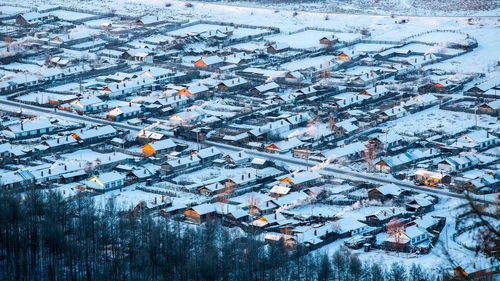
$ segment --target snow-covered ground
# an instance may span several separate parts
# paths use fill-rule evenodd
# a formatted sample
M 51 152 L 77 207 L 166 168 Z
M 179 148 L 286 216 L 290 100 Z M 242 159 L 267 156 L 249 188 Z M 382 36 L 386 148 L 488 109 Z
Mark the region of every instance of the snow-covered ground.
M 386 15 L 407 15 L 424 16 L 435 15 L 450 16 L 467 15 L 471 16 L 484 15 L 498 15 L 499 3 L 495 1 L 473 0 L 448 0 L 444 1 L 426 0 L 386 0 L 382 1 L 378 0 L 336 0 L 284 2 L 276 1 L 272 2 L 255 0 L 251 1 L 231 1 L 219 0 L 218 2 L 227 5 L 260 7 L 263 5 L 278 10 L 302 10 L 328 12 L 339 12 L 357 14 L 355 13 Z M 216 2 L 212 0 L 209 2 Z
M 430 16 L 426 17 L 403 17 L 409 21 L 403 25 L 395 22 L 402 18 L 380 15 L 322 13 L 318 12 L 299 12 L 295 16 L 293 11 L 226 5 L 227 4 L 193 2 L 193 6 L 189 8 L 185 6 L 185 1 L 149 0 L 150 1 L 135 0 L 80 1 L 75 0 L 32 0 L 31 7 L 50 4 L 68 7 L 98 11 L 113 10 L 117 13 L 137 17 L 144 15 L 153 15 L 174 20 L 180 19 L 193 21 L 200 20 L 222 21 L 243 24 L 278 27 L 283 32 L 293 32 L 306 27 L 327 29 L 344 31 L 357 36 L 362 29 L 370 31 L 372 39 L 398 41 L 417 34 L 431 30 L 451 30 L 464 32 L 477 39 L 479 46 L 472 52 L 451 60 L 440 63 L 434 66 L 460 72 L 477 72 L 487 70 L 500 59 L 500 35 L 498 17 L 475 17 L 471 19 L 467 17 Z M 301 36 L 294 41 L 286 40 L 291 35 L 280 35 L 272 38 L 276 39 L 285 38 L 286 42 L 299 47 L 318 47 L 318 41 L 311 39 L 309 31 L 307 36 Z M 456 34 L 444 34 L 440 32 L 424 35 L 420 39 L 439 42 L 442 38 L 456 35 L 456 39 L 460 39 L 462 35 Z M 3 0 L 4 4 L 20 4 L 16 0 Z M 494 11 L 488 11 L 481 14 L 499 15 Z M 319 32 L 314 38 L 330 32 Z M 168 2 L 170 6 L 164 6 Z
M 480 124 L 484 127 L 498 128 L 497 118 L 491 116 L 478 114 L 478 115 L 468 113 L 443 110 L 439 109 L 437 106 L 393 121 L 387 123 L 386 126 L 390 135 L 394 133 L 412 136 L 433 130 L 438 132 L 442 132 L 445 135 L 453 135 L 462 132 L 471 127 Z

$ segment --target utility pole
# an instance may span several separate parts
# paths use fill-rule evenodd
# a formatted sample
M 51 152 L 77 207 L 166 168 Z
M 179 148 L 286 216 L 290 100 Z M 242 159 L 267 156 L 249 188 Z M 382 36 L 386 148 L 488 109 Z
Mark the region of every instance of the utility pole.
M 196 138 L 198 150 L 199 152 L 200 148 L 199 135 L 199 130 L 197 130 L 196 133 Z

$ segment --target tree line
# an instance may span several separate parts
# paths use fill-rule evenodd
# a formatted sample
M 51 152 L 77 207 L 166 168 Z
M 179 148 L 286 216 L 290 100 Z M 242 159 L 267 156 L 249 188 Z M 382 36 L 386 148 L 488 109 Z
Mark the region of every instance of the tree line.
M 312 280 L 325 281 L 330 280 L 377 281 L 390 280 L 399 281 L 440 280 L 415 265 L 408 269 L 398 264 L 387 267 L 378 263 L 368 264 L 362 262 L 357 255 L 344 247 L 330 256 L 320 250 L 309 253 L 299 245 L 294 251 L 290 251 L 281 243 L 264 244 L 257 236 L 244 234 L 235 229 L 229 229 L 216 222 L 193 226 L 149 214 L 124 214 L 118 211 L 112 199 L 104 208 L 96 208 L 92 197 L 82 196 L 66 199 L 58 192 L 44 192 L 32 190 L 23 196 L 3 191 L 0 195 L 0 280 L 180 280 L 219 280 L 223 281 L 236 280 Z

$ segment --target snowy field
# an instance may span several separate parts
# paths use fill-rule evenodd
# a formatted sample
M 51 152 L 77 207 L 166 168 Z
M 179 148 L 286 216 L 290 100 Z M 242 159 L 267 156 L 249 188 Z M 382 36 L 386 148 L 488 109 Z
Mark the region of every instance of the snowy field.
M 71 11 L 63 10 L 54 10 L 56 11 L 51 11 L 50 14 L 60 19 L 68 21 L 83 21 L 90 18 L 95 17 L 96 15 L 85 13 Z
M 255 0 L 251 1 L 243 1 L 232 1 L 228 4 L 235 6 L 245 6 L 260 7 L 264 4 L 270 8 L 278 10 L 303 10 L 330 13 L 336 13 L 340 12 L 344 13 L 361 14 L 394 15 L 434 16 L 437 15 L 445 16 L 484 15 L 498 15 L 498 9 L 500 9 L 500 3 L 496 1 L 472 0 L 448 0 L 444 1 L 428 0 L 386 0 L 382 1 L 378 0 L 339 0 L 301 1 L 293 2 L 289 1 L 282 3 L 279 1 L 272 2 Z M 222 0 L 218 2 L 224 3 L 228 1 Z M 216 2 L 212 0 L 208 2 Z
M 243 24 L 278 27 L 283 33 L 296 31 L 305 27 L 314 28 L 321 28 L 354 32 L 364 29 L 370 30 L 371 39 L 395 41 L 403 40 L 412 35 L 431 30 L 455 30 L 467 33 L 477 39 L 479 48 L 458 58 L 440 63 L 435 66 L 454 71 L 478 72 L 490 69 L 493 63 L 500 59 L 500 42 L 498 17 L 474 17 L 470 22 L 468 17 L 405 17 L 409 22 L 405 24 L 398 24 L 394 22 L 401 17 L 393 18 L 383 11 L 378 11 L 385 16 L 377 15 L 339 14 L 332 13 L 300 12 L 294 16 L 294 12 L 281 9 L 277 11 L 265 8 L 232 6 L 224 4 L 192 2 L 194 7 L 185 8 L 185 1 L 149 0 L 151 1 L 135 0 L 82 1 L 74 0 L 31 0 L 32 7 L 50 4 L 97 11 L 109 10 L 114 9 L 116 13 L 137 17 L 143 15 L 153 15 L 165 18 L 172 17 L 186 19 L 193 21 L 200 20 L 222 21 Z M 297 42 L 293 42 L 288 36 L 281 34 L 278 38 L 299 47 L 319 47 L 319 39 L 330 32 L 309 32 L 307 37 L 297 37 Z M 425 40 L 438 41 L 444 35 L 439 33 L 433 33 Z M 20 4 L 16 0 L 3 0 L 4 4 Z M 494 11 L 486 11 L 479 13 L 486 15 L 499 15 Z M 166 7 L 167 2 L 172 5 Z
M 316 30 L 307 30 L 300 32 L 296 33 L 287 35 L 288 34 L 284 34 L 276 35 L 265 37 L 265 40 L 270 42 L 283 43 L 288 45 L 292 48 L 301 49 L 315 49 L 320 48 L 325 46 L 320 44 L 319 40 L 323 37 L 328 36 L 333 34 L 333 32 L 322 31 Z
M 342 42 L 350 42 L 355 40 L 361 38 L 361 34 L 354 33 L 336 32 L 325 31 L 317 30 L 307 30 L 296 33 L 290 34 L 283 34 L 270 36 L 263 38 L 267 41 L 279 43 L 283 43 L 288 45 L 292 48 L 299 49 L 317 49 L 322 48 L 325 46 L 320 43 L 320 39 L 324 37 L 330 36 L 333 34 Z
M 354 54 L 365 52 L 368 53 L 373 53 L 388 49 L 394 46 L 395 45 L 389 44 L 376 44 L 362 43 L 358 43 L 360 44 L 355 44 L 355 45 L 340 49 L 340 51 L 345 52 L 351 55 L 354 51 Z
M 442 132 L 445 135 L 453 135 L 464 131 L 467 129 L 476 125 L 476 121 L 485 127 L 494 128 L 492 129 L 498 128 L 497 118 L 486 115 L 474 114 L 441 110 L 437 106 L 390 122 L 385 125 L 390 135 L 394 133 L 408 136 L 412 136 L 433 130 L 434 131 Z
M 466 35 L 457 33 L 443 32 L 436 32 L 427 34 L 415 37 L 412 39 L 419 41 L 430 43 L 434 43 L 455 42 L 461 42 L 467 39 Z
M 179 36 L 183 37 L 189 34 L 198 33 L 208 32 L 212 32 L 217 30 L 224 31 L 228 28 L 233 28 L 228 26 L 209 24 L 197 24 L 194 25 L 178 29 L 168 32 L 167 35 L 175 36 Z M 250 36 L 255 36 L 266 32 L 266 30 L 257 28 L 248 28 L 238 27 L 236 30 L 235 28 L 231 37 L 236 39 L 245 37 Z M 258 25 L 258 23 L 255 24 Z
M 26 7 L 27 8 L 12 6 L 2 6 L 0 16 L 7 16 L 16 15 L 20 13 L 30 12 L 30 9 Z

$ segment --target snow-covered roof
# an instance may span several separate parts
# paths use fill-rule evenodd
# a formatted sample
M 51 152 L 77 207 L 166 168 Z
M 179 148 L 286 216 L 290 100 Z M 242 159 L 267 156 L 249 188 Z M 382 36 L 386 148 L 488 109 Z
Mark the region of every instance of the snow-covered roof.
M 285 186 L 279 185 L 275 185 L 271 188 L 270 193 L 278 194 L 283 195 L 289 194 L 287 193 L 292 189 L 290 188 Z
M 456 140 L 459 142 L 479 144 L 490 141 L 498 140 L 498 138 L 492 134 L 485 130 L 476 130 L 464 135 Z
M 177 167 L 190 164 L 196 164 L 200 162 L 200 158 L 196 155 L 190 155 L 184 157 L 172 160 L 167 161 L 167 164 L 172 167 Z
M 411 226 L 407 228 L 406 228 L 404 232 L 410 239 L 412 239 L 416 237 L 418 237 L 427 233 L 427 231 L 417 226 Z
M 388 195 L 399 196 L 403 190 L 404 189 L 402 189 L 394 184 L 390 183 L 392 184 L 386 184 L 374 189 L 375 190 L 377 190 L 384 195 Z
M 238 78 L 234 78 L 221 81 L 220 84 L 222 84 L 230 88 L 233 87 L 239 86 L 247 83 L 248 82 L 246 79 L 239 77 Z
M 21 121 L 23 122 L 15 125 L 8 126 L 8 130 L 12 132 L 13 133 L 20 133 L 34 131 L 53 127 L 52 123 L 50 122 L 48 118 L 41 117 L 26 121 Z
M 235 162 L 240 162 L 244 160 L 248 160 L 249 159 L 249 155 L 244 151 L 241 151 L 237 152 L 232 152 L 226 155 Z
M 256 158 L 258 157 L 254 158 L 251 162 L 252 164 L 259 165 L 264 165 L 267 160 L 263 158 Z
M 495 110 L 499 110 L 500 108 L 500 99 L 496 100 L 486 103 L 488 104 L 485 104 L 489 107 L 490 107 Z
M 276 203 L 281 206 L 287 206 L 299 203 L 309 199 L 310 197 L 306 194 L 303 192 L 292 192 L 275 200 Z
M 214 147 L 207 147 L 209 148 L 205 148 L 198 151 L 196 155 L 202 159 L 213 157 L 217 155 L 222 155 L 222 153 L 218 148 Z
M 148 144 L 151 145 L 155 150 L 156 151 L 160 151 L 166 149 L 170 149 L 175 147 L 178 145 L 171 139 L 166 139 L 158 141 Z
M 293 138 L 286 139 L 282 141 L 277 142 L 269 145 L 268 148 L 269 149 L 273 149 L 269 147 L 271 146 L 276 146 L 280 152 L 285 152 L 295 148 L 302 146 L 304 143 L 296 137 L 291 137 Z
M 216 208 L 214 204 L 212 203 L 206 203 L 199 205 L 190 208 L 199 214 L 202 215 L 204 215 L 216 212 Z
M 340 233 L 340 234 L 349 232 L 355 230 L 365 228 L 367 227 L 367 225 L 353 218 L 349 217 L 343 217 L 338 220 L 333 222 L 334 223 L 334 227 L 333 228 L 335 232 Z
M 142 111 L 142 109 L 140 106 L 133 104 L 128 105 L 130 106 L 123 106 L 115 108 L 108 112 L 108 116 L 118 116 L 124 114 L 138 112 Z
M 270 82 L 256 87 L 255 88 L 258 92 L 263 93 L 280 88 L 278 84 L 274 82 Z
M 321 176 L 320 174 L 314 171 L 302 171 L 300 172 L 294 172 L 281 178 L 278 179 L 283 181 L 286 177 L 287 178 L 293 182 L 291 183 L 295 185 L 299 184 L 316 180 L 322 177 Z
M 118 132 L 117 131 L 113 126 L 109 125 L 104 125 L 106 126 L 97 126 L 79 133 L 77 133 L 79 138 L 83 140 L 89 139 L 101 136 L 108 135 L 116 134 Z
M 203 57 L 199 59 L 199 60 L 203 61 L 205 64 L 209 66 L 212 65 L 224 62 L 224 61 L 221 57 L 214 55 L 215 56 Z

